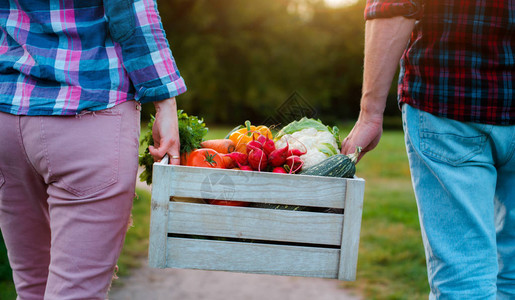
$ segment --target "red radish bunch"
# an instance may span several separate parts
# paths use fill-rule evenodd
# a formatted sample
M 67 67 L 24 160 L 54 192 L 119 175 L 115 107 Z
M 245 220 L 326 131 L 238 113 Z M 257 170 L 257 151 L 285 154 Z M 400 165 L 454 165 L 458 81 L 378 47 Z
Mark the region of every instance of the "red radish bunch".
M 264 150 L 263 144 L 269 140 L 273 143 L 270 139 L 264 136 L 259 136 L 258 140 L 254 140 L 248 143 L 247 146 L 248 163 L 253 170 L 264 171 L 268 165 L 268 156 Z M 274 146 L 275 149 L 275 143 Z
M 246 154 L 238 152 L 234 152 L 227 154 L 238 166 L 241 170 L 250 171 L 263 171 L 268 170 L 277 173 L 297 173 L 302 167 L 303 163 L 300 156 L 306 153 L 296 149 L 289 149 L 288 143 L 284 148 L 276 149 L 275 144 L 273 140 L 261 134 L 258 139 L 250 141 L 246 146 Z
M 275 144 L 272 140 L 267 137 L 263 135 L 262 135 L 258 138 L 258 142 L 262 145 L 262 148 L 266 155 L 269 156 L 275 149 L 276 151 Z

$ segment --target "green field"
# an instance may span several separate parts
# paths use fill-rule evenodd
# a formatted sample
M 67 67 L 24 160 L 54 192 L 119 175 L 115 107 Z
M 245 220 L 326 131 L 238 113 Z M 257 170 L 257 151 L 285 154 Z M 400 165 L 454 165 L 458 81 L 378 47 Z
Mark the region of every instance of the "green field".
M 428 289 L 426 276 L 424 255 L 418 222 L 417 210 L 411 184 L 402 131 L 386 131 L 378 147 L 364 157 L 357 166 L 357 176 L 366 179 L 364 208 L 358 264 L 357 281 L 341 283 L 347 288 L 354 289 L 366 299 L 427 299 Z M 131 269 L 137 267 L 147 255 L 149 223 L 150 196 L 147 191 L 137 190 L 139 196 L 134 201 L 133 217 L 134 225 L 129 229 L 124 248 L 118 264 L 120 269 L 118 275 L 127 275 Z M 1 299 L 16 299 L 9 284 L 0 282 L 0 293 L 7 296 Z M 211 128 L 207 138 L 223 137 L 230 128 Z M 121 280 L 114 283 L 120 284 Z

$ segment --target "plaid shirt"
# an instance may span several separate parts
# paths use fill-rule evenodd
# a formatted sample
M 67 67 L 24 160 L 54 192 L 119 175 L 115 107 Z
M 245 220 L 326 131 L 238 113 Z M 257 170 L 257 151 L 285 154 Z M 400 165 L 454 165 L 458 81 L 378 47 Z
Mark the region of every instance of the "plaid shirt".
M 413 106 L 433 114 L 461 121 L 502 125 L 515 125 L 515 0 L 485 0 L 479 1 L 463 0 L 368 0 L 364 18 L 369 19 L 402 16 L 419 19 L 407 48 L 401 60 L 401 74 L 399 80 L 399 101 Z
M 164 33 L 154 0 L 89 0 L 85 1 L 63 0 L 6 0 L 0 2 L 0 111 L 18 115 L 72 115 L 84 110 L 101 110 L 132 99 L 145 103 L 169 98 L 184 92 L 186 88 L 177 68 Z

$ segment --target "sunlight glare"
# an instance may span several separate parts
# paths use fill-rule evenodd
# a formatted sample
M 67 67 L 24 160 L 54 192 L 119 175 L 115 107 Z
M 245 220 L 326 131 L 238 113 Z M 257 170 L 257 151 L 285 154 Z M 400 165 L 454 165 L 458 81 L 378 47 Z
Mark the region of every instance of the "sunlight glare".
M 324 0 L 329 7 L 341 7 L 353 4 L 357 2 L 359 0 Z

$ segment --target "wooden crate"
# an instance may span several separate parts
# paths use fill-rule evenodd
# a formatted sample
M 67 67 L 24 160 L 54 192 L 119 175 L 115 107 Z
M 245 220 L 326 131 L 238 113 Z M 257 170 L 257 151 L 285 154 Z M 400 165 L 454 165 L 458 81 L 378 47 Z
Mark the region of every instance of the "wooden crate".
M 364 180 L 358 178 L 350 179 L 231 170 L 166 165 L 157 162 L 154 166 L 151 208 L 151 222 L 149 252 L 149 266 L 157 268 L 181 268 L 312 277 L 335 278 L 342 280 L 355 280 L 356 272 L 364 190 Z M 310 207 L 316 208 L 310 211 L 302 211 L 249 207 L 236 207 L 173 201 L 177 197 L 184 197 L 240 201 Z M 331 208 L 330 213 L 324 211 Z

